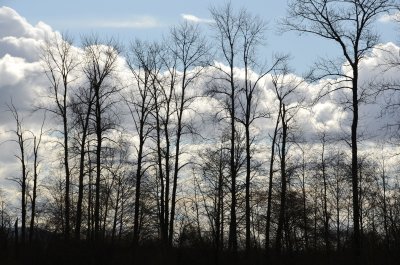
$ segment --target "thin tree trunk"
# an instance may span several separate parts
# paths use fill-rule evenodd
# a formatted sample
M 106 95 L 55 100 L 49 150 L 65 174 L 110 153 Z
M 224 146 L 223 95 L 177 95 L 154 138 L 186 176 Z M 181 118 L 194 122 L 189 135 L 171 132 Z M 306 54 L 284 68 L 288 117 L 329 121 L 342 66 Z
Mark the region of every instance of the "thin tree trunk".
M 390 247 L 389 242 L 390 244 L 389 237 L 388 229 L 387 216 L 387 210 L 386 191 L 386 183 L 385 168 L 385 164 L 383 159 L 382 166 L 382 173 L 383 191 L 383 214 L 384 222 L 385 240 L 386 248 L 389 249 Z
M 223 195 L 223 160 L 222 162 L 223 156 L 223 150 L 221 145 L 221 147 L 219 161 L 219 165 L 218 186 L 218 192 L 216 218 L 215 224 L 216 228 L 216 245 L 217 255 L 222 250 L 221 245 L 222 234 L 221 229 L 221 216 L 223 204 L 222 205 Z
M 305 161 L 305 155 L 303 150 L 302 157 L 302 186 L 303 206 L 303 220 L 304 230 L 305 248 L 307 252 L 309 248 L 308 230 L 307 211 L 307 207 L 306 202 L 307 204 L 306 192 L 305 173 L 306 168 Z
M 182 78 L 182 83 L 179 109 L 177 109 L 177 132 L 175 146 L 176 144 L 175 153 L 175 161 L 174 168 L 172 197 L 171 198 L 171 212 L 169 226 L 169 245 L 172 246 L 174 226 L 175 213 L 176 203 L 177 181 L 180 168 L 179 164 L 180 150 L 181 139 L 183 126 L 182 124 L 183 114 L 185 106 L 186 97 L 185 94 L 186 86 L 187 70 L 186 66 L 184 66 Z
M 235 121 L 236 117 L 235 113 L 236 109 L 235 98 L 234 64 L 233 66 L 234 51 L 232 45 L 230 48 L 230 87 L 231 85 L 230 103 L 231 105 L 229 110 L 231 115 L 230 128 L 231 132 L 230 141 L 230 163 L 231 185 L 231 199 L 230 212 L 229 235 L 229 241 L 228 248 L 235 253 L 237 252 L 237 232 L 236 209 L 237 204 L 236 193 L 236 175 L 237 175 L 235 163 L 235 140 L 236 136 Z
M 287 129 L 287 125 L 285 119 L 286 112 L 285 108 L 285 104 L 282 104 L 282 113 L 281 117 L 282 123 L 282 135 L 281 158 L 281 191 L 280 208 L 279 215 L 277 232 L 276 241 L 276 249 L 279 254 L 282 250 L 282 241 L 284 224 L 285 220 L 286 204 L 286 191 L 287 187 L 286 166 L 286 147 Z
M 26 181 L 27 175 L 26 170 L 24 150 L 24 145 L 22 137 L 22 133 L 20 138 L 22 142 L 20 142 L 21 158 L 22 173 L 21 194 L 21 212 L 22 210 L 21 217 L 21 242 L 23 246 L 25 244 L 26 232 L 26 192 L 27 194 L 26 187 Z
M 340 249 L 341 242 L 340 241 L 340 195 L 339 197 L 340 192 L 340 188 L 339 184 L 340 184 L 339 176 L 338 172 L 337 172 L 339 168 L 337 167 L 336 170 L 336 216 L 336 223 L 337 229 L 336 233 L 337 235 L 337 239 L 336 250 L 339 251 Z M 336 165 L 339 166 L 339 163 Z M 338 158 L 339 160 L 339 155 Z
M 95 192 L 95 203 L 94 216 L 95 228 L 94 226 L 95 239 L 96 241 L 100 239 L 100 192 L 101 170 L 101 160 L 102 138 L 102 126 L 101 111 L 100 102 L 99 87 L 95 87 L 96 99 L 95 108 L 96 130 L 96 138 L 97 142 L 96 149 L 96 169 Z
M 351 138 L 352 160 L 352 169 L 351 167 L 352 175 L 352 180 L 353 220 L 353 227 L 354 231 L 353 238 L 353 246 L 356 257 L 359 257 L 361 253 L 360 227 L 359 223 L 360 217 L 359 191 L 358 188 L 358 160 L 357 137 L 358 115 L 358 62 L 355 62 L 353 66 L 352 93 L 353 120 L 351 127 Z
M 166 144 L 165 159 L 165 194 L 164 205 L 165 203 L 164 211 L 165 215 L 164 216 L 164 225 L 163 232 L 166 245 L 172 243 L 170 223 L 169 219 L 170 213 L 170 206 L 169 208 L 170 200 L 170 175 L 171 171 L 170 164 L 170 137 L 169 133 L 170 111 L 170 104 L 173 91 L 173 84 L 171 84 L 169 94 L 166 98 L 166 115 L 164 123 L 164 131 Z
M 38 167 L 38 145 L 36 136 L 34 136 L 34 174 L 33 187 L 32 196 L 31 215 L 30 226 L 29 241 L 30 245 L 32 242 L 33 237 L 35 220 L 36 211 L 36 207 L 37 187 L 37 183 L 38 171 L 37 173 Z M 39 143 L 40 145 L 40 141 L 39 139 Z
M 114 245 L 115 239 L 116 230 L 119 211 L 120 193 L 121 186 L 121 182 L 119 178 L 118 183 L 117 193 L 115 206 L 114 213 L 113 223 L 112 230 L 112 236 L 111 240 Z
M 70 231 L 70 179 L 69 160 L 68 139 L 67 117 L 66 109 L 66 94 L 65 93 L 64 96 L 64 107 L 63 118 L 64 140 L 64 156 L 65 172 L 66 176 L 65 189 L 65 239 L 69 241 Z M 66 93 L 66 87 L 64 92 Z
M 323 187 L 324 197 L 323 195 L 323 200 L 324 206 L 323 204 L 324 220 L 324 237 L 326 252 L 328 253 L 330 248 L 329 241 L 329 218 L 327 208 L 327 184 L 326 167 L 324 155 L 325 151 L 325 132 L 322 139 L 322 150 L 321 157 L 322 169 Z
M 165 211 L 166 213 L 166 208 L 165 197 L 166 199 L 165 190 L 167 185 L 166 181 L 164 184 L 164 177 L 162 160 L 163 156 L 162 154 L 161 139 L 161 126 L 159 109 L 159 105 L 157 97 L 158 95 L 155 86 L 153 86 L 154 90 L 154 96 L 153 94 L 154 99 L 155 109 L 156 131 L 157 158 L 158 174 L 161 188 L 160 199 L 160 213 L 159 218 L 161 234 L 161 240 L 165 245 L 168 240 L 168 230 L 167 223 L 165 218 L 166 216 Z M 168 141 L 167 144 L 168 146 Z
M 82 134 L 80 146 L 80 150 L 79 171 L 78 196 L 76 216 L 75 237 L 78 240 L 80 240 L 81 229 L 82 219 L 82 213 L 83 193 L 84 185 L 83 180 L 84 180 L 85 158 L 85 154 L 86 140 L 88 132 L 89 120 L 90 115 L 90 111 L 92 107 L 92 102 L 90 99 L 90 102 L 86 111 L 85 119 L 82 125 Z
M 142 170 L 143 148 L 144 144 L 143 127 L 144 125 L 141 121 L 139 136 L 139 141 L 138 162 L 136 176 L 136 180 L 135 201 L 134 222 L 134 243 L 135 247 L 138 243 L 139 239 L 139 218 L 140 206 L 141 186 Z
M 124 192 L 122 192 L 121 197 L 122 198 L 121 201 L 121 210 L 119 222 L 120 223 L 119 228 L 119 241 L 121 241 L 123 228 L 123 217 L 125 213 L 125 204 L 123 199 L 124 197 Z
M 276 139 L 278 131 L 278 127 L 280 122 L 281 108 L 281 106 L 279 106 L 279 111 L 274 130 L 271 146 L 271 155 L 269 169 L 269 176 L 268 191 L 267 206 L 266 227 L 266 232 L 265 249 L 267 254 L 269 253 L 270 243 L 270 231 L 271 217 L 272 199 L 272 195 L 273 179 L 274 169 L 275 151 Z

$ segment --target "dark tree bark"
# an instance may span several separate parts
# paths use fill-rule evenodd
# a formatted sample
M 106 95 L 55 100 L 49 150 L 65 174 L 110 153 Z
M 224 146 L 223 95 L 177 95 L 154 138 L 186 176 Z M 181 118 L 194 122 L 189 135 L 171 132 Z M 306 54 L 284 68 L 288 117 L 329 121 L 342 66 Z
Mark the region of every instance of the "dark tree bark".
M 30 245 L 32 242 L 34 231 L 36 212 L 37 187 L 37 182 L 39 166 L 39 150 L 42 138 L 45 119 L 44 117 L 40 132 L 38 138 L 35 134 L 33 137 L 34 138 L 33 149 L 33 154 L 34 158 L 33 167 L 33 185 L 32 189 L 31 210 L 31 218 L 30 222 L 29 241 Z
M 320 134 L 320 140 L 322 148 L 321 155 L 321 174 L 323 182 L 323 212 L 324 230 L 324 234 L 325 248 L 327 253 L 329 253 L 330 248 L 329 233 L 329 222 L 328 205 L 328 201 L 327 203 L 328 198 L 327 189 L 328 185 L 327 181 L 327 168 L 326 170 L 327 165 L 325 155 L 325 151 L 327 140 L 326 132 L 322 131 Z
M 388 222 L 387 218 L 388 214 L 387 208 L 388 210 L 387 201 L 387 180 L 385 164 L 385 159 L 382 154 L 382 161 L 381 166 L 382 170 L 381 171 L 382 184 L 383 192 L 383 204 L 382 213 L 384 221 L 384 226 L 385 236 L 384 236 L 386 247 L 388 250 L 390 247 L 390 242 L 388 228 Z
M 28 193 L 27 186 L 27 172 L 25 152 L 25 145 L 26 139 L 24 135 L 25 130 L 23 128 L 23 120 L 20 116 L 17 109 L 12 103 L 8 105 L 8 109 L 11 113 L 16 123 L 16 129 L 13 131 L 18 138 L 14 141 L 18 144 L 20 155 L 15 155 L 21 164 L 21 170 L 22 175 L 20 179 L 15 180 L 21 187 L 21 242 L 24 246 L 26 239 L 26 215 L 27 193 Z M 18 240 L 18 218 L 16 221 L 16 239 L 17 237 L 16 243 Z
M 266 234 L 265 249 L 267 254 L 268 254 L 270 246 L 270 235 L 271 219 L 272 197 L 273 178 L 274 172 L 275 152 L 276 144 L 276 140 L 278 132 L 281 117 L 281 113 L 282 107 L 280 102 L 279 107 L 279 109 L 278 116 L 277 116 L 274 130 L 272 138 L 271 149 L 271 154 L 269 168 L 269 176 L 267 202 L 266 228 Z
M 286 163 L 286 154 L 287 150 L 286 148 L 288 131 L 287 115 L 285 103 L 282 103 L 281 117 L 282 131 L 281 141 L 280 162 L 281 183 L 280 198 L 280 204 L 278 222 L 277 232 L 276 239 L 276 249 L 279 254 L 282 250 L 283 228 L 285 222 L 286 208 L 286 198 L 287 186 Z

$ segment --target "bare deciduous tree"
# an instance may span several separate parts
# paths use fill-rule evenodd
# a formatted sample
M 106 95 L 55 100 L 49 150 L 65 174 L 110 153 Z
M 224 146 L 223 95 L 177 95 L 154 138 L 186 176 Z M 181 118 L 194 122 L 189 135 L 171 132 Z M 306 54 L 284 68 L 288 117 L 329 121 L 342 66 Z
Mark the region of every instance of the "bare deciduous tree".
M 61 119 L 63 128 L 62 130 L 63 138 L 62 145 L 64 153 L 65 180 L 65 227 L 64 236 L 68 241 L 70 234 L 70 211 L 71 207 L 70 202 L 70 173 L 71 175 L 69 164 L 69 130 L 68 123 L 70 91 L 71 83 L 75 81 L 74 73 L 79 64 L 76 55 L 73 50 L 72 41 L 69 37 L 65 35 L 61 37 L 55 34 L 51 39 L 46 40 L 44 47 L 43 45 L 42 59 L 46 75 L 50 83 L 49 93 L 49 97 L 54 105 L 51 107 L 42 107 L 54 114 L 56 117 Z
M 132 43 L 128 63 L 130 69 L 134 78 L 134 87 L 131 91 L 126 101 L 128 107 L 133 121 L 136 132 L 138 134 L 139 142 L 135 147 L 137 154 L 136 186 L 135 195 L 134 233 L 134 244 L 137 245 L 139 238 L 139 226 L 141 191 L 141 181 L 148 168 L 145 164 L 145 158 L 149 156 L 145 149 L 145 145 L 148 138 L 154 127 L 150 122 L 151 113 L 154 109 L 154 103 L 151 91 L 152 87 L 154 84 L 154 78 L 157 78 L 158 72 L 156 61 L 158 53 L 160 52 L 158 46 L 138 41 Z
M 17 140 L 13 140 L 18 144 L 20 154 L 15 156 L 21 164 L 21 174 L 22 172 L 21 178 L 12 179 L 19 184 L 21 188 L 21 241 L 24 245 L 26 238 L 26 219 L 27 197 L 28 192 L 27 187 L 27 181 L 28 175 L 26 161 L 26 143 L 27 139 L 25 136 L 26 131 L 23 127 L 23 118 L 21 118 L 18 111 L 12 102 L 8 105 L 8 109 L 11 113 L 16 123 L 16 129 L 11 131 L 16 135 Z M 18 225 L 16 225 L 17 229 L 18 231 Z M 18 224 L 18 221 L 15 222 Z
M 237 204 L 236 190 L 237 172 L 235 157 L 236 122 L 237 116 L 236 110 L 237 100 L 237 94 L 239 89 L 234 70 L 237 54 L 239 50 L 240 40 L 240 33 L 243 16 L 242 12 L 235 13 L 230 3 L 229 3 L 220 8 L 213 8 L 210 10 L 212 18 L 215 22 L 213 26 L 216 34 L 215 38 L 223 60 L 229 65 L 226 70 L 221 66 L 217 65 L 215 66 L 221 75 L 217 84 L 213 84 L 208 94 L 215 97 L 221 96 L 226 98 L 224 101 L 224 108 L 230 120 L 230 154 L 231 202 L 230 214 L 229 233 L 228 248 L 236 253 L 238 247 L 237 232 L 236 210 Z
M 44 116 L 40 131 L 38 136 L 36 136 L 33 132 L 33 155 L 34 159 L 33 164 L 33 185 L 32 189 L 31 208 L 31 217 L 30 224 L 29 239 L 29 243 L 32 243 L 33 236 L 35 223 L 36 209 L 37 194 L 39 167 L 39 150 L 42 140 L 44 124 L 45 124 L 45 116 Z
M 179 88 L 175 88 L 173 96 L 175 105 L 176 117 L 177 122 L 175 140 L 175 155 L 173 181 L 171 201 L 171 211 L 169 225 L 169 244 L 172 245 L 173 237 L 177 190 L 177 183 L 179 172 L 184 166 L 180 161 L 182 136 L 190 130 L 183 117 L 188 111 L 196 96 L 189 93 L 188 89 L 196 80 L 200 75 L 204 67 L 207 63 L 208 47 L 207 43 L 200 31 L 197 25 L 186 22 L 171 29 L 171 40 L 170 51 L 177 61 L 176 70 L 182 72 L 179 76 Z
M 91 112 L 91 116 L 96 138 L 96 158 L 95 165 L 96 169 L 95 188 L 94 221 L 94 233 L 96 241 L 100 239 L 100 204 L 102 160 L 102 153 L 103 143 L 106 137 L 106 133 L 115 128 L 118 116 L 113 108 L 116 102 L 115 95 L 120 89 L 114 81 L 113 77 L 117 64 L 117 60 L 120 52 L 117 44 L 112 40 L 103 43 L 95 36 L 84 39 L 85 61 L 84 72 L 89 84 L 93 90 L 93 94 L 94 100 Z

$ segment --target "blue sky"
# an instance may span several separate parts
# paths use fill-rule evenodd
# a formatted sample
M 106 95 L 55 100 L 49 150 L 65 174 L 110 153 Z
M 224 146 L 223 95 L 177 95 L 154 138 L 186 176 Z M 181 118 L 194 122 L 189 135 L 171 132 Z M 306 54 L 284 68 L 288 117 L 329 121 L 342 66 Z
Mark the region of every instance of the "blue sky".
M 65 1 L 43 0 L 35 0 L 28 4 L 26 0 L 7 0 L 0 3 L 14 9 L 32 24 L 42 21 L 49 25 L 54 29 L 63 32 L 67 32 L 77 40 L 81 35 L 95 33 L 109 37 L 113 36 L 125 44 L 136 38 L 152 40 L 157 39 L 166 34 L 169 28 L 183 20 L 183 14 L 192 15 L 202 19 L 210 19 L 209 6 L 218 6 L 226 2 L 225 0 L 161 0 L 133 1 L 115 0 L 111 1 L 99 0 L 73 0 Z M 276 29 L 277 21 L 285 15 L 287 1 L 277 0 L 249 0 L 245 3 L 241 0 L 231 0 L 234 8 L 246 7 L 251 13 L 258 15 L 268 23 L 267 46 L 263 48 L 261 54 L 268 59 L 274 53 L 290 53 L 292 57 L 291 66 L 298 72 L 305 72 L 318 57 L 326 57 L 333 56 L 339 52 L 336 46 L 330 42 L 307 35 L 299 37 L 294 33 L 277 34 Z M 377 26 L 380 33 L 382 42 L 395 41 L 400 38 L 393 23 L 384 23 L 378 22 Z

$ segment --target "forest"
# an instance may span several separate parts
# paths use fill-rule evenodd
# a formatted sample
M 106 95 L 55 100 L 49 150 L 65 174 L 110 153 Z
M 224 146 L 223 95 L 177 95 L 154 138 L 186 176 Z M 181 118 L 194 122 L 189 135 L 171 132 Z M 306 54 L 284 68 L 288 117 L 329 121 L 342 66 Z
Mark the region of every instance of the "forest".
M 0 264 L 397 264 L 400 257 L 400 214 L 399 135 L 400 79 L 396 79 L 400 63 L 400 50 L 397 46 L 380 44 L 376 21 L 383 15 L 399 14 L 400 2 L 392 0 L 293 0 L 288 2 L 287 15 L 276 25 L 282 33 L 295 31 L 301 39 L 311 35 L 326 40 L 339 50 L 340 58 L 312 58 L 315 66 L 301 76 L 294 73 L 290 65 L 292 55 L 269 52 L 270 58 L 260 57 L 260 51 L 265 50 L 270 26 L 258 16 L 228 3 L 208 9 L 212 20 L 206 31 L 197 24 L 186 21 L 172 27 L 160 41 L 133 39 L 128 45 L 94 34 L 82 36 L 78 45 L 68 34 L 55 33 L 42 41 L 39 51 L 41 74 L 45 81 L 29 111 L 20 109 L 12 98 L 3 99 L 11 127 L 6 129 L 7 144 L 14 147 L 8 155 L 18 166 L 12 175 L 2 176 L 10 185 L 0 188 Z M 364 70 L 376 54 L 382 55 L 379 62 L 373 69 L 374 79 Z M 4 141 L 0 146 L 0 152 L 5 152 Z M 377 117 L 376 123 L 366 116 Z

